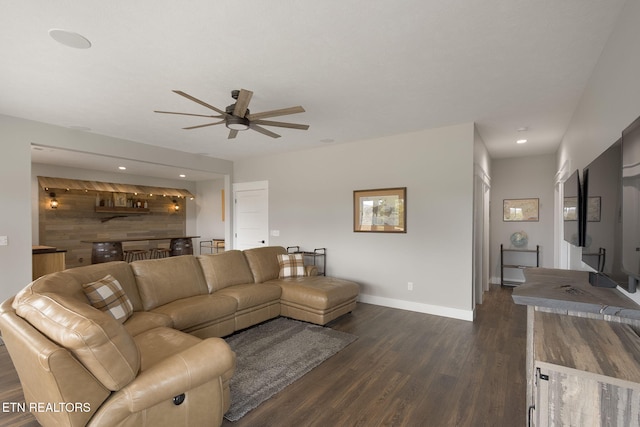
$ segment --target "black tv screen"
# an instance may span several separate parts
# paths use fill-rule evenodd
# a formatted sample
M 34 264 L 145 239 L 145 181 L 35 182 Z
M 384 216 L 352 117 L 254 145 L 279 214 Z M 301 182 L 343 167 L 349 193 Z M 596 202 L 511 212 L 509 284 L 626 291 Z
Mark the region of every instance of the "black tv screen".
M 621 167 L 622 161 L 621 140 L 618 140 L 588 165 L 583 171 L 583 188 L 585 203 L 585 235 L 582 261 L 591 267 L 594 271 L 605 274 L 619 285 L 627 288 L 627 275 L 623 272 L 621 252 L 622 248 L 621 183 Z
M 563 185 L 564 199 L 563 206 L 564 240 L 575 246 L 583 246 L 582 203 L 583 205 L 582 189 L 578 169 L 570 175 Z
M 640 281 L 640 116 L 622 132 L 622 165 L 621 169 L 622 181 L 622 268 L 629 276 L 628 284 L 629 292 L 633 292 Z

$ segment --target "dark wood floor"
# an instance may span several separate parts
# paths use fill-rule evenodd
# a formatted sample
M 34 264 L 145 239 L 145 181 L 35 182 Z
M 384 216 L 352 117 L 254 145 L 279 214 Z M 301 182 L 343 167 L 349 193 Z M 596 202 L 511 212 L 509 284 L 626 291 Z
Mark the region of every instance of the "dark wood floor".
M 356 341 L 293 384 L 236 422 L 223 421 L 224 427 L 267 426 L 483 426 L 508 426 L 523 425 L 525 421 L 525 359 L 526 309 L 511 302 L 511 289 L 494 286 L 485 295 L 484 304 L 478 306 L 476 322 L 468 322 L 360 303 L 354 312 L 331 323 L 330 327 L 357 335 Z M 0 347 L 0 401 L 24 401 L 18 380 L 4 347 Z M 0 426 L 37 426 L 31 416 L 0 413 Z

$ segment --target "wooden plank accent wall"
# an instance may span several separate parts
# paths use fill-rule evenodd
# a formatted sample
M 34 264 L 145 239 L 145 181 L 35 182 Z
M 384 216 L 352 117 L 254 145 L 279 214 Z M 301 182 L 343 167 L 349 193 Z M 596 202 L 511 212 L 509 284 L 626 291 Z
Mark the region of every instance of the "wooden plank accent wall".
M 39 244 L 66 250 L 66 267 L 69 268 L 91 264 L 91 256 L 92 244 L 81 242 L 85 240 L 141 238 L 182 235 L 186 234 L 186 204 L 184 198 L 142 195 L 128 195 L 147 202 L 149 212 L 144 214 L 116 213 L 95 213 L 97 195 L 104 199 L 112 197 L 113 193 L 98 193 L 94 191 L 68 190 L 54 190 L 60 206 L 56 209 L 51 209 L 49 191 L 40 190 L 39 195 Z M 162 246 L 164 242 L 142 242 L 123 243 L 125 250 L 129 247 L 146 249 L 151 247 Z M 173 200 L 177 200 L 181 210 L 175 212 Z M 103 222 L 101 220 L 119 215 L 128 215 Z

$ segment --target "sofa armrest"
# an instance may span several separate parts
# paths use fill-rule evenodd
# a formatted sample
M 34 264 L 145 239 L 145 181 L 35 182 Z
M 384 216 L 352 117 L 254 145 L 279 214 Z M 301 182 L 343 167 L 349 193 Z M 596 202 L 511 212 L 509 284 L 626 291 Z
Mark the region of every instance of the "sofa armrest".
M 315 265 L 308 265 L 306 266 L 305 267 L 305 276 L 317 276 L 318 274 L 318 267 Z
M 119 393 L 129 401 L 127 406 L 131 412 L 137 412 L 155 405 L 165 400 L 169 400 L 178 395 L 214 379 L 218 377 L 224 378 L 227 373 L 235 369 L 235 354 L 224 340 L 217 338 L 209 338 L 189 348 L 158 363 L 142 373 Z

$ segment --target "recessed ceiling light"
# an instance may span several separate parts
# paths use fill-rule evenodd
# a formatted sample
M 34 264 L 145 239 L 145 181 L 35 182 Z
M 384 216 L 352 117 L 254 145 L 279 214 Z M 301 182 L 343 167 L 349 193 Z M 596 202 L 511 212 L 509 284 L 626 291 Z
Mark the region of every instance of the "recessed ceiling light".
M 91 43 L 88 39 L 81 35 L 77 33 L 65 30 L 59 29 L 50 29 L 49 34 L 54 40 L 66 46 L 79 49 L 87 49 L 91 47 Z
M 523 144 L 527 142 L 527 139 L 519 139 L 515 142 L 518 144 Z
M 519 132 L 523 132 L 528 130 L 528 127 L 521 127 L 516 130 Z
M 184 178 L 187 176 L 184 174 L 180 174 L 179 177 Z
M 122 170 L 126 170 L 127 168 L 124 166 L 119 166 L 118 169 Z

